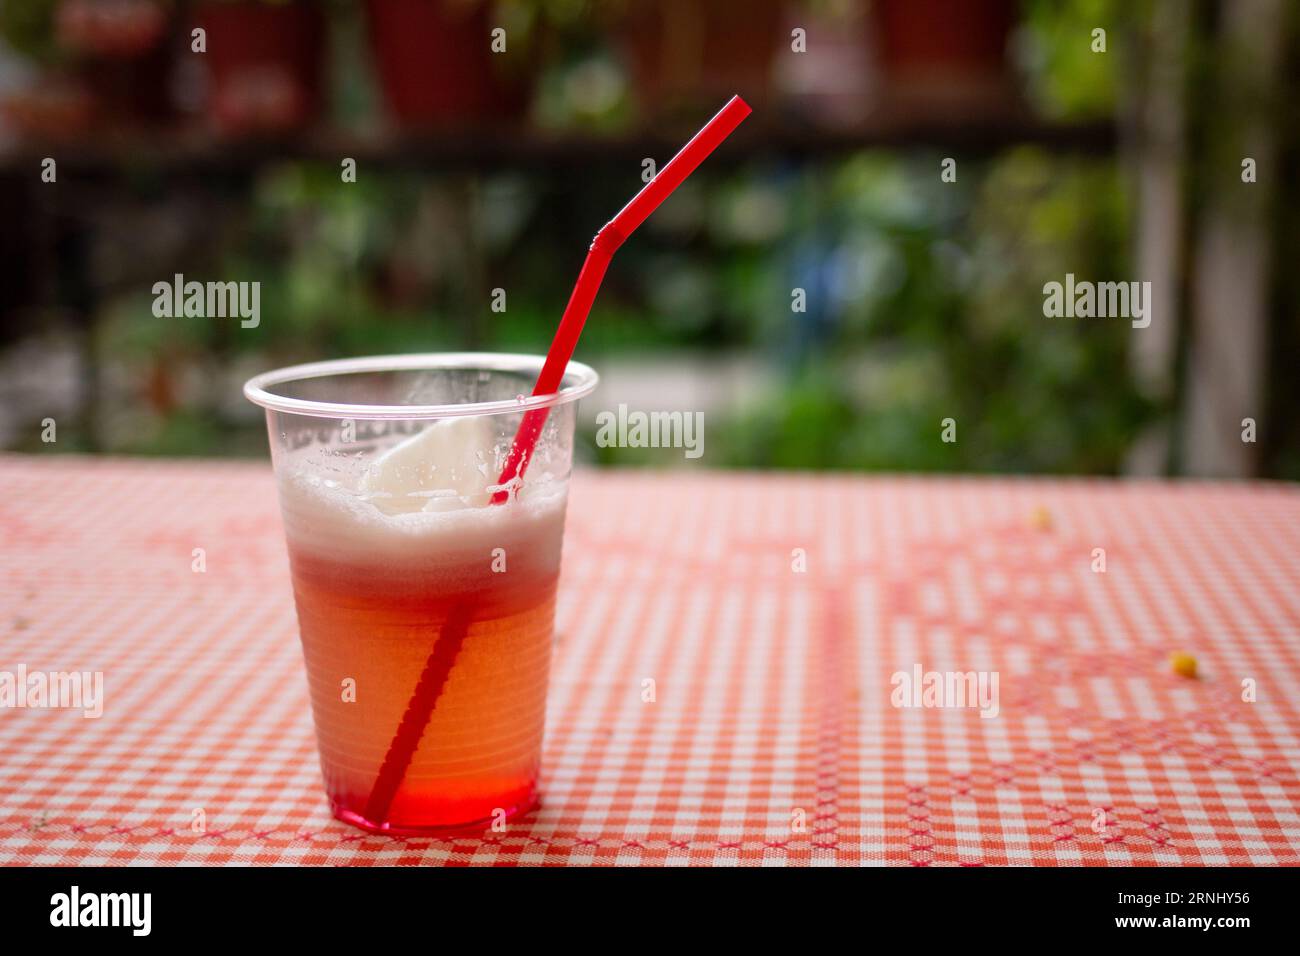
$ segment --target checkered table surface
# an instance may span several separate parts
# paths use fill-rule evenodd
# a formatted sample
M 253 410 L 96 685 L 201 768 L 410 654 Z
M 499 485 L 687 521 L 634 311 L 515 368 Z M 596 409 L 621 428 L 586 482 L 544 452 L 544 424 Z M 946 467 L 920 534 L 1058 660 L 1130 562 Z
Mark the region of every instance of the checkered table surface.
M 321 786 L 270 465 L 7 457 L 0 458 L 0 670 L 103 671 L 106 702 L 98 721 L 69 710 L 0 709 L 0 860 L 12 864 L 870 864 L 1296 864 L 1300 859 L 1300 490 L 1290 486 L 682 473 L 579 473 L 572 487 L 542 779 L 543 809 L 484 838 L 406 839 L 371 836 L 330 819 Z M 892 674 L 924 670 L 998 672 L 1000 713 L 892 706 Z M 1166 658 L 1175 649 L 1196 655 L 1200 678 L 1176 676 Z M 206 549 L 206 573 L 190 569 L 195 547 Z M 642 701 L 645 679 L 655 680 L 655 701 Z

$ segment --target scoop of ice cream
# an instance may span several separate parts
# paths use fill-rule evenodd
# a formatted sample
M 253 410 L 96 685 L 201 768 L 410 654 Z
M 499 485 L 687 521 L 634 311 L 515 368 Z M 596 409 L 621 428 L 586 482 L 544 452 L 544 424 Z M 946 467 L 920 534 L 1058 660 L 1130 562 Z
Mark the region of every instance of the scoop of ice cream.
M 380 510 L 391 514 L 421 511 L 449 510 L 487 504 L 490 496 L 485 490 L 497 478 L 491 472 L 494 432 L 486 419 L 470 416 L 437 420 L 420 432 L 394 446 L 373 460 L 362 475 L 358 489 Z

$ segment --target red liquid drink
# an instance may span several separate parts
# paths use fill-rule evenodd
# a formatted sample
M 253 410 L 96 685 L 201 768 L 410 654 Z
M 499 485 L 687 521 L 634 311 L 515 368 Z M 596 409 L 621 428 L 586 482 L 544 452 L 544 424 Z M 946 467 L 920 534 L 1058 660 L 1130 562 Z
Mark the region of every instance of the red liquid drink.
M 439 512 L 388 513 L 317 480 L 299 478 L 282 484 L 281 494 L 299 623 L 325 785 L 335 816 L 365 828 L 391 833 L 414 834 L 483 827 L 526 811 L 535 805 L 565 505 L 563 482 L 549 493 L 506 503 Z M 367 819 L 368 805 L 386 755 L 435 643 L 453 614 L 468 622 L 462 643 L 415 750 L 383 819 Z

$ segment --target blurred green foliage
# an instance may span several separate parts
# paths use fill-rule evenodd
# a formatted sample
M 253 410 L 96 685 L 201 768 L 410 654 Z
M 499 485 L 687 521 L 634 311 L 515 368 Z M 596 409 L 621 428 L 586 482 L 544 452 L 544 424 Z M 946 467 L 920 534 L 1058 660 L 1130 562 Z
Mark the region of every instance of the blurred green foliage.
M 1120 319 L 1064 320 L 1043 317 L 1041 282 L 1071 271 L 1081 278 L 1123 274 L 1127 219 L 1115 170 L 1108 162 L 1069 160 L 1022 148 L 979 169 L 964 165 L 955 185 L 938 183 L 939 158 L 911 162 L 883 155 L 852 159 L 829 178 L 808 174 L 802 206 L 821 209 L 838 254 L 848 250 L 838 282 L 856 283 L 830 334 L 791 371 L 787 387 L 747 412 L 710 428 L 711 458 L 735 465 L 878 469 L 1114 473 L 1137 430 L 1155 413 L 1130 384 L 1127 362 L 1128 321 Z M 944 418 L 956 421 L 956 442 L 939 441 Z
M 986 162 L 960 160 L 957 183 L 939 182 L 939 155 L 872 153 L 814 167 L 755 166 L 709 177 L 618 259 L 580 347 L 585 360 L 692 352 L 765 355 L 771 385 L 762 400 L 710 418 L 707 463 L 746 467 L 1115 472 L 1133 435 L 1156 411 L 1140 401 L 1127 373 L 1127 321 L 1047 319 L 1042 315 L 1043 278 L 1124 276 L 1128 216 L 1113 162 L 1068 158 L 1023 147 Z M 269 171 L 259 180 L 248 219 L 233 225 L 217 275 L 261 280 L 263 323 L 253 330 L 232 323 L 157 323 L 143 300 L 123 303 L 103 326 L 105 351 L 138 358 L 254 354 L 266 364 L 317 357 L 478 347 L 538 353 L 548 342 L 597 214 L 554 218 L 572 197 L 540 193 L 526 182 L 489 182 L 466 192 L 463 183 L 415 176 L 369 177 L 340 190 L 335 169 L 291 164 Z M 601 449 L 602 462 L 646 461 L 636 450 Z M 957 420 L 957 443 L 938 441 L 943 418 Z M 491 288 L 507 289 L 507 310 L 491 311 Z M 807 312 L 791 311 L 792 288 L 807 290 Z M 620 183 L 599 187 L 611 209 Z M 158 446 L 174 452 L 185 444 L 171 439 Z M 512 207 L 513 217 L 492 211 L 498 203 Z M 208 435 L 192 428 L 196 451 Z M 489 250 L 477 264 L 471 247 Z
M 1116 61 L 1131 53 L 1123 48 L 1123 41 L 1150 5 L 1149 0 L 1072 0 L 1066 4 L 1056 0 L 1022 0 L 1020 33 L 1016 53 L 1027 79 L 1026 90 L 1038 113 L 1056 119 L 1106 118 L 1114 115 L 1125 70 L 1115 68 Z M 1093 51 L 1093 30 L 1105 30 L 1106 51 L 1103 55 Z

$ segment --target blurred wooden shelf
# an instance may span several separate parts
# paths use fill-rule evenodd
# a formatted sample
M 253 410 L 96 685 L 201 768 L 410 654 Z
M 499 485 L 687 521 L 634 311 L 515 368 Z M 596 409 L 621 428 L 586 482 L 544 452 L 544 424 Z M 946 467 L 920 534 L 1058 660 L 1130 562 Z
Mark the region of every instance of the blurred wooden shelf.
M 266 139 L 227 139 L 205 132 L 125 133 L 42 143 L 20 143 L 0 154 L 0 169 L 7 173 L 39 169 L 43 157 L 56 157 L 61 173 L 87 177 L 111 176 L 126 172 L 178 175 L 239 175 L 273 162 L 307 160 L 336 163 L 349 156 L 361 166 L 418 169 L 577 167 L 654 157 L 662 163 L 678 149 L 689 131 L 661 135 L 525 132 L 512 128 L 456 129 L 442 133 L 375 132 L 367 133 L 321 129 Z M 959 155 L 981 155 L 1020 145 L 1035 145 L 1055 152 L 1105 156 L 1113 151 L 1118 137 L 1112 121 L 1061 124 L 1012 117 L 995 119 L 893 119 L 855 130 L 791 125 L 743 127 L 717 151 L 721 161 L 744 161 L 755 157 L 813 160 L 865 149 L 949 149 Z

